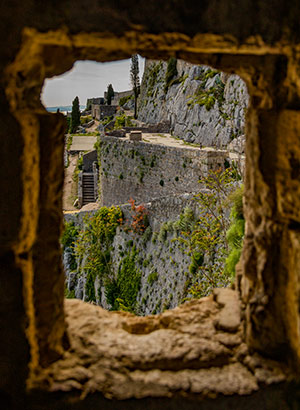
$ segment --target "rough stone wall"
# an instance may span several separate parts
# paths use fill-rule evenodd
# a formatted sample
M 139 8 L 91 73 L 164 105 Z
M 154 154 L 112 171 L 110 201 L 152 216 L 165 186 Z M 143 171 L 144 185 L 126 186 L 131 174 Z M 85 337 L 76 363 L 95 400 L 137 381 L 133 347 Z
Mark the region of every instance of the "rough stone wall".
M 92 117 L 98 120 L 100 120 L 106 117 L 107 116 L 111 116 L 115 114 L 116 112 L 116 106 L 109 105 L 93 104 L 92 105 Z
M 102 97 L 96 97 L 92 98 L 88 98 L 86 104 L 87 107 L 90 107 L 91 110 L 93 104 L 96 105 L 104 104 L 104 98 Z
M 178 148 L 144 142 L 135 142 L 114 137 L 101 137 L 100 172 L 100 202 L 102 206 L 108 206 L 126 203 L 132 197 L 137 203 L 148 202 L 156 198 L 199 191 L 199 178 L 209 170 L 223 167 L 226 156 L 226 151 L 202 150 L 192 147 Z
M 245 83 L 238 76 L 217 72 L 206 66 L 192 65 L 181 60 L 177 61 L 177 73 L 172 80 L 171 85 L 165 91 L 167 65 L 165 61 L 146 61 L 138 104 L 138 118 L 148 123 L 154 123 L 169 121 L 171 132 L 175 135 L 189 142 L 195 142 L 205 146 L 212 146 L 225 147 L 235 138 L 245 133 L 245 114 L 248 104 L 249 97 Z M 201 104 L 199 104 L 200 99 L 197 95 L 202 92 Z M 210 105 L 209 101 L 211 97 L 215 101 Z
M 112 99 L 111 104 L 114 106 L 118 106 L 119 104 L 120 99 L 123 97 L 127 97 L 132 95 L 133 93 L 133 91 L 131 90 L 126 90 L 128 91 L 118 92 L 114 92 L 114 95 Z M 106 94 L 105 92 L 105 96 L 106 98 Z
M 186 207 L 191 207 L 196 213 L 196 209 L 194 208 L 195 202 L 193 200 L 194 194 L 184 194 L 182 195 L 178 195 L 153 199 L 151 202 L 145 204 L 149 213 L 149 218 L 151 227 L 153 231 L 158 231 L 161 224 L 167 220 L 172 220 L 176 219 L 182 210 Z M 92 216 L 98 210 L 94 210 L 88 211 L 80 210 L 79 212 L 69 213 L 64 213 L 64 220 L 67 222 L 73 222 L 77 225 L 82 228 L 84 223 L 84 218 L 88 215 Z M 126 215 L 130 214 L 130 204 L 121 205 L 122 210 Z
M 83 172 L 93 172 L 93 163 L 96 162 L 97 162 L 97 151 L 95 150 L 92 151 L 87 153 L 83 155 Z
M 187 249 L 181 245 L 179 241 L 175 240 L 180 234 L 180 230 L 176 231 L 170 228 L 170 223 L 178 220 L 180 215 L 187 208 L 191 209 L 195 217 L 199 214 L 199 208 L 192 194 L 184 194 L 156 199 L 150 203 L 145 204 L 149 222 L 149 228 L 146 234 L 134 234 L 124 229 L 130 224 L 131 218 L 130 205 L 121 205 L 125 225 L 117 230 L 111 249 L 113 275 L 116 279 L 124 255 L 129 253 L 134 246 L 138 253 L 136 266 L 141 275 L 141 281 L 135 311 L 138 315 L 147 315 L 161 312 L 169 308 L 173 308 L 181 304 L 186 297 L 190 296 L 187 289 L 193 276 L 189 271 L 189 266 L 192 258 L 186 254 Z M 86 294 L 87 270 L 85 266 L 89 253 L 86 249 L 86 257 L 78 261 L 78 265 L 75 271 L 70 267 L 70 249 L 66 248 L 63 255 L 68 291 L 74 291 L 76 299 L 89 300 Z M 102 307 L 108 309 L 112 307 L 107 303 L 104 283 L 98 276 L 94 282 L 96 303 Z M 85 211 L 75 213 L 65 214 L 64 218 L 68 222 L 72 222 L 82 230 L 84 226 L 84 217 L 94 215 L 96 211 Z M 169 223 L 169 228 L 164 227 L 164 223 Z M 155 280 L 148 279 L 154 274 Z
M 146 3 L 127 0 L 125 8 L 120 2 L 90 0 L 89 7 L 81 2 L 39 2 L 26 1 L 21 2 L 1 2 L 0 44 L 1 50 L 0 68 L 1 142 L 0 252 L 1 274 L 0 323 L 2 331 L 0 355 L 1 399 L 7 409 L 73 408 L 86 409 L 89 402 L 95 407 L 104 404 L 111 408 L 124 408 L 124 402 L 115 400 L 125 392 L 130 406 L 135 409 L 151 404 L 155 408 L 218 408 L 222 405 L 237 409 L 258 407 L 261 403 L 270 409 L 298 407 L 299 401 L 299 387 L 292 383 L 278 383 L 280 362 L 288 364 L 287 375 L 294 377 L 293 369 L 299 374 L 300 351 L 299 312 L 299 181 L 297 177 L 299 158 L 299 113 L 300 89 L 299 74 L 300 14 L 298 1 L 285 2 L 281 0 L 256 2 L 243 0 L 237 6 L 227 0 L 194 3 L 181 0 L 175 2 L 150 0 Z M 240 338 L 246 342 L 247 371 L 254 375 L 243 389 L 244 368 L 227 366 L 243 356 L 244 342 L 234 346 L 229 332 L 225 333 L 228 350 L 216 372 L 215 362 L 200 349 L 204 340 L 197 339 L 206 325 L 224 347 L 212 309 L 217 308 L 216 315 L 222 315 L 225 302 L 208 299 L 201 316 L 193 305 L 187 305 L 183 316 L 168 312 L 153 322 L 132 320 L 127 314 L 104 315 L 102 321 L 98 308 L 78 302 L 80 308 L 66 304 L 72 350 L 66 351 L 62 336 L 67 328 L 64 320 L 62 270 L 55 262 L 60 255 L 59 239 L 60 227 L 63 170 L 62 151 L 54 141 L 64 133 L 62 115 L 47 114 L 39 101 L 44 79 L 67 72 L 78 58 L 105 61 L 126 58 L 137 52 L 151 59 L 169 58 L 174 55 L 195 64 L 205 64 L 241 76 L 246 82 L 250 97 L 250 107 L 247 115 L 246 214 L 247 221 L 246 244 L 239 272 L 238 290 L 241 295 L 245 333 L 241 328 Z M 39 257 L 33 265 L 33 247 L 46 239 L 52 257 L 47 266 Z M 111 334 L 110 323 L 114 328 L 132 332 L 126 346 L 133 349 L 124 355 L 123 345 L 116 346 L 115 340 L 123 340 L 124 333 L 105 338 L 104 328 Z M 175 326 L 177 346 L 186 346 L 177 357 L 172 356 L 173 349 L 165 341 L 170 339 L 169 324 L 181 321 L 182 327 Z M 148 342 L 162 353 L 154 365 L 140 335 L 141 331 L 150 336 Z M 55 362 L 51 368 L 43 369 L 39 366 L 51 359 L 46 344 L 65 358 Z M 51 164 L 39 160 L 42 146 L 51 140 L 47 154 Z M 253 349 L 277 360 L 259 361 Z M 188 328 L 193 337 L 190 343 L 200 348 L 192 351 L 185 336 Z M 47 186 L 54 194 L 50 200 L 45 193 L 40 195 L 41 186 Z M 115 366 L 115 351 L 121 352 L 121 366 Z M 163 327 L 164 338 L 156 340 L 159 330 Z M 103 335 L 107 344 L 101 345 L 99 336 Z M 185 369 L 178 371 L 179 363 L 185 363 Z M 204 370 L 192 367 L 202 362 Z M 257 394 L 248 386 L 257 386 Z M 36 390 L 29 394 L 34 381 Z M 49 226 L 50 230 L 42 229 L 42 224 Z M 111 317 L 117 318 L 115 327 Z M 139 355 L 133 356 L 139 346 Z

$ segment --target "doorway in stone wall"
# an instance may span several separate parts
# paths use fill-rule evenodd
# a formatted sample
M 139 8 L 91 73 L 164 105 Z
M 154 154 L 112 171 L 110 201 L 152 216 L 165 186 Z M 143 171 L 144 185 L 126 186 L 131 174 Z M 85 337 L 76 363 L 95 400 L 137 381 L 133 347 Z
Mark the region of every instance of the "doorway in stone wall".
M 226 74 L 207 66 L 195 65 L 171 57 L 168 61 L 140 59 L 140 85 L 138 101 L 138 118 L 134 118 L 134 98 L 130 82 L 130 61 L 119 63 L 119 74 L 116 70 L 116 63 L 105 65 L 87 61 L 77 62 L 71 72 L 53 80 L 46 80 L 42 96 L 48 111 L 63 113 L 67 121 L 64 156 L 65 174 L 63 205 L 65 228 L 62 238 L 64 267 L 66 275 L 65 296 L 97 304 L 109 310 L 124 310 L 140 315 L 159 313 L 189 300 L 209 295 L 215 287 L 227 287 L 233 283 L 235 267 L 241 252 L 244 229 L 244 220 L 242 208 L 242 183 L 244 171 L 245 115 L 248 103 L 248 94 L 245 84 L 238 76 Z M 70 103 L 81 92 L 79 102 L 80 120 L 76 128 L 72 127 L 72 107 Z M 105 88 L 95 96 L 93 88 L 103 73 L 106 66 Z M 115 93 L 108 105 L 106 88 L 110 83 Z M 114 70 L 119 78 L 123 76 L 123 85 L 115 85 Z M 53 102 L 58 93 L 62 95 L 61 104 Z M 77 81 L 78 91 L 73 88 Z

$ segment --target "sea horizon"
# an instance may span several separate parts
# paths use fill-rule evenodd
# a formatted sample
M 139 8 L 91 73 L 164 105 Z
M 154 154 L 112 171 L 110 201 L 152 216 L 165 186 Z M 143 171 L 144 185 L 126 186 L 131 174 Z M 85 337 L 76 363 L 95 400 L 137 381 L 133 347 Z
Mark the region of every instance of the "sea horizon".
M 63 105 L 59 106 L 46 107 L 47 112 L 57 112 L 57 110 L 58 108 L 60 112 L 71 112 L 72 110 L 72 105 Z M 86 105 L 80 105 L 80 111 L 83 111 L 86 107 Z

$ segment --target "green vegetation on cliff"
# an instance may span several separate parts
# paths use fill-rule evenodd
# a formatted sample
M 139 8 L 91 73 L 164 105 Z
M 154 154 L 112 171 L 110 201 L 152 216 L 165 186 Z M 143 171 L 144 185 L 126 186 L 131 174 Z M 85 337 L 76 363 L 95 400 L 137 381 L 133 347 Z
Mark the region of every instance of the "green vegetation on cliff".
M 119 105 L 122 107 L 124 105 L 130 100 L 134 98 L 134 96 L 133 95 L 129 95 L 127 96 L 121 97 L 119 101 Z
M 176 78 L 177 74 L 178 74 L 177 67 L 177 59 L 173 57 L 171 57 L 168 61 L 166 73 L 165 78 L 165 88 L 164 86 L 165 93 L 167 92 L 169 87 L 172 85 L 171 83 L 174 78 Z
M 79 229 L 68 223 L 62 242 L 65 248 L 70 246 L 74 251 L 78 265 L 73 265 L 79 275 L 84 275 L 84 300 L 95 302 L 112 310 L 123 310 L 137 314 L 158 313 L 165 309 L 173 307 L 188 299 L 199 298 L 210 294 L 215 287 L 225 287 L 231 285 L 235 272 L 235 266 L 240 256 L 244 233 L 244 223 L 242 205 L 242 187 L 238 186 L 236 171 L 229 168 L 224 172 L 220 170 L 210 173 L 201 179 L 202 190 L 191 200 L 193 209 L 185 207 L 177 219 L 166 221 L 154 233 L 149 223 L 147 208 L 142 205 L 136 206 L 134 200 L 130 200 L 130 207 L 126 207 L 125 220 L 120 208 L 109 208 L 103 207 L 92 216 L 85 219 L 83 229 Z M 73 297 L 72 288 L 66 292 L 66 297 Z
M 101 282 L 112 273 L 111 264 L 111 245 L 115 235 L 117 227 L 122 223 L 122 213 L 119 207 L 101 207 L 93 216 L 84 218 L 84 228 L 79 234 L 75 246 L 75 254 L 79 261 L 85 258 L 84 271 L 87 276 L 85 291 L 86 291 L 86 299 L 90 301 L 96 301 L 96 297 L 94 283 L 97 276 Z
M 140 286 L 141 274 L 137 267 L 137 262 L 138 252 L 134 245 L 122 260 L 119 266 L 118 273 L 116 278 L 108 278 L 105 284 L 105 292 L 108 303 L 111 305 L 111 310 L 122 310 L 134 313 L 137 305 L 137 297 Z
M 229 168 L 226 171 L 210 171 L 208 175 L 200 179 L 200 183 L 204 185 L 207 190 L 199 192 L 195 197 L 199 207 L 200 215 L 195 222 L 185 226 L 180 221 L 178 225 L 186 228 L 180 230 L 180 234 L 177 238 L 186 249 L 191 258 L 191 262 L 189 270 L 192 275 L 187 290 L 192 296 L 197 298 L 205 296 L 211 293 L 212 289 L 218 287 L 225 287 L 230 285 L 235 274 L 235 266 L 239 259 L 241 250 L 244 233 L 244 223 L 242 209 L 242 188 L 236 186 L 236 172 Z M 231 224 L 227 215 L 231 209 Z
M 222 81 L 220 77 L 220 72 L 215 70 L 209 69 L 207 71 L 203 71 L 199 77 L 197 77 L 197 80 L 201 81 L 199 86 L 194 95 L 188 100 L 187 104 L 189 107 L 193 107 L 196 104 L 203 106 L 209 111 L 218 101 L 220 111 L 224 100 L 224 89 L 225 85 Z M 206 84 L 208 79 L 212 78 L 217 76 L 214 86 L 207 87 Z
M 66 222 L 64 225 L 64 230 L 63 234 L 61 238 L 61 243 L 64 251 L 69 250 L 69 267 L 71 271 L 75 271 L 77 268 L 76 258 L 75 253 L 75 243 L 77 239 L 79 234 L 79 230 L 78 226 L 76 226 L 74 222 Z
M 233 277 L 235 276 L 235 268 L 240 258 L 241 254 L 244 234 L 245 226 L 245 222 L 243 210 L 243 185 L 234 191 L 229 197 L 229 200 L 232 205 L 230 216 L 230 225 L 228 230 L 226 234 L 226 238 L 228 242 L 229 249 L 229 253 L 225 263 L 225 273 Z

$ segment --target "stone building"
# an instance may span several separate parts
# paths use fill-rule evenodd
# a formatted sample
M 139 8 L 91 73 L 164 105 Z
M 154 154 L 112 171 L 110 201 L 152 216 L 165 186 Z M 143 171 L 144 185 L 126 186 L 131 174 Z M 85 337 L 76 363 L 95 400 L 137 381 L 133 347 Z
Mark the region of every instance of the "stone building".
M 91 98 L 87 99 L 86 108 L 89 110 L 91 110 L 92 106 L 92 104 L 101 105 L 103 105 L 105 101 L 104 98 L 105 97 L 93 97 L 95 98 Z
M 132 91 L 126 91 L 122 92 L 114 92 L 114 95 L 111 101 L 111 105 L 106 105 L 107 92 L 104 92 L 104 98 L 94 98 L 87 101 L 91 101 L 91 106 L 92 116 L 94 119 L 101 120 L 105 118 L 106 117 L 114 115 L 116 113 L 118 105 L 119 105 L 120 98 L 125 97 L 126 97 L 132 94 Z
M 26 0 L 19 2 L 2 2 L 0 8 L 3 23 L 0 27 L 1 39 L 1 151 L 0 256 L 1 260 L 0 279 L 0 402 L 3 409 L 140 409 L 294 409 L 299 408 L 300 342 L 299 309 L 300 230 L 299 181 L 300 147 L 300 83 L 299 79 L 300 13 L 298 2 L 240 0 L 237 8 L 228 0 L 204 2 L 171 1 L 157 2 L 153 0 L 136 5 L 136 1 L 127 0 L 126 8 L 115 2 L 92 0 L 83 6 L 81 2 L 34 2 Z M 243 254 L 238 268 L 235 289 L 218 290 L 210 297 L 190 303 L 161 315 L 141 318 L 125 313 L 104 312 L 97 307 L 78 301 L 64 301 L 64 276 L 59 239 L 62 228 L 63 149 L 66 124 L 63 115 L 47 113 L 39 101 L 44 79 L 68 71 L 76 60 L 110 61 L 129 57 L 137 52 L 146 57 L 157 59 L 175 56 L 196 64 L 205 64 L 241 76 L 246 83 L 250 97 L 246 128 L 246 164 L 245 201 L 246 233 Z
M 115 114 L 117 110 L 117 107 L 112 105 L 92 104 L 92 117 L 100 121 L 106 117 L 111 116 Z
M 116 106 L 118 106 L 121 98 L 128 97 L 132 95 L 133 94 L 132 90 L 127 90 L 129 91 L 118 92 L 114 92 L 114 95 L 111 101 L 111 105 Z M 106 91 L 104 94 L 106 99 Z

